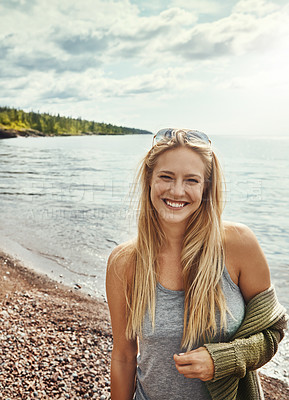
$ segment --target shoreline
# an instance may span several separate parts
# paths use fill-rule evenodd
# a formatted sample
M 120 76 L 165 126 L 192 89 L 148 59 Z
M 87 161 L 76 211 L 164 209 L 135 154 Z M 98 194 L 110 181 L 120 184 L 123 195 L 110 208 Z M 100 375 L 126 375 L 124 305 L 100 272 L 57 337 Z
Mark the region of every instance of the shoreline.
M 0 128 L 0 139 L 4 139 L 20 137 L 40 137 L 49 136 L 51 135 L 46 135 L 43 133 L 39 131 L 31 129 L 26 129 L 20 130 L 8 128 Z
M 66 137 L 93 136 L 115 136 L 134 135 L 134 133 L 100 133 L 86 132 L 82 132 L 78 134 L 56 134 L 52 133 L 46 134 L 42 132 L 32 129 L 22 129 L 24 130 L 13 129 L 7 128 L 9 129 L 1 128 L 0 126 L 0 139 L 5 139 L 21 137 Z M 145 134 L 149 134 L 151 133 L 147 133 Z M 144 134 L 146 133 L 141 133 Z
M 0 389 L 2 395 L 11 399 L 28 398 L 51 399 L 83 399 L 87 398 L 105 400 L 110 398 L 110 383 L 109 378 L 110 358 L 112 347 L 112 337 L 108 307 L 105 301 L 83 293 L 78 290 L 60 284 L 23 266 L 19 261 L 0 251 L 0 297 L 2 306 L 0 312 L 0 321 L 1 325 L 0 338 L 1 342 Z M 289 398 L 289 387 L 283 382 L 275 378 L 260 374 L 262 384 L 266 400 L 285 400 Z

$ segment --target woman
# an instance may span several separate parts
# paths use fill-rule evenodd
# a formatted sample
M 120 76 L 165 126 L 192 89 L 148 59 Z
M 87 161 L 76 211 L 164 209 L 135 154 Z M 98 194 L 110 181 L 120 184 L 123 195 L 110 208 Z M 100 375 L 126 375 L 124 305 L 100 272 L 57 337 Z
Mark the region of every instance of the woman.
M 137 238 L 116 248 L 109 258 L 107 272 L 107 294 L 114 340 L 111 365 L 111 400 L 136 400 L 183 399 L 262 399 L 262 392 L 254 371 L 269 360 L 276 352 L 278 343 L 283 337 L 286 324 L 285 310 L 278 302 L 270 282 L 269 268 L 264 255 L 252 231 L 244 225 L 222 221 L 222 176 L 220 166 L 211 146 L 211 142 L 205 134 L 197 131 L 168 129 L 160 131 L 154 138 L 155 143 L 144 159 L 139 172 L 140 195 Z

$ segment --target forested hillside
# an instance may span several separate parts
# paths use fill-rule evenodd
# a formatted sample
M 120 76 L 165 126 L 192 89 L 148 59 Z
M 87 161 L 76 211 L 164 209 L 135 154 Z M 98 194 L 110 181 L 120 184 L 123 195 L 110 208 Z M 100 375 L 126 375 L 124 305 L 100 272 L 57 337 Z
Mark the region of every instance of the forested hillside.
M 25 112 L 19 109 L 7 107 L 0 107 L 0 128 L 5 129 L 10 129 L 22 131 L 29 130 L 33 130 L 41 132 L 48 135 L 69 135 L 92 134 L 106 135 L 115 134 L 149 134 L 150 132 L 143 130 L 125 127 L 85 120 L 78 118 L 77 119 L 68 117 L 64 117 L 59 115 L 55 116 L 48 113 Z

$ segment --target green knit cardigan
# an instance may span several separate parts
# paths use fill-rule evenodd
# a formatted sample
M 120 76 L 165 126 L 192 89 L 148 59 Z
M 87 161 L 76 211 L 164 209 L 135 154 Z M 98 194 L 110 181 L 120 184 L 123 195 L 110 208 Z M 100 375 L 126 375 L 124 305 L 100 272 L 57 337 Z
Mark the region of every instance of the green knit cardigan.
M 279 342 L 283 339 L 288 319 L 285 308 L 278 302 L 274 288 L 270 287 L 269 289 L 257 295 L 247 304 L 245 317 L 239 329 L 228 343 L 208 343 L 204 345 L 209 352 L 214 362 L 215 370 L 214 379 L 205 383 L 213 400 L 255 400 L 264 399 L 263 394 L 258 376 L 255 370 L 261 367 L 273 357 L 277 350 Z

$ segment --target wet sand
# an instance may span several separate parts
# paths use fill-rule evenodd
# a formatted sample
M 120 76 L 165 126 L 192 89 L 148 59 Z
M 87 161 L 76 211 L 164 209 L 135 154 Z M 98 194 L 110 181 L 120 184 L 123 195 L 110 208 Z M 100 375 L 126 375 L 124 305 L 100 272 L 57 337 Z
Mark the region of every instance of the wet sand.
M 81 293 L 81 290 L 66 287 L 55 282 L 43 275 L 39 275 L 28 269 L 5 254 L 0 253 L 0 298 L 1 302 L 0 317 L 0 398 L 7 399 L 92 399 L 104 400 L 110 398 L 109 364 L 112 347 L 112 337 L 107 304 L 103 301 Z M 262 384 L 265 394 L 265 399 L 276 400 L 284 400 L 289 398 L 289 388 L 285 383 L 273 378 L 261 375 Z

